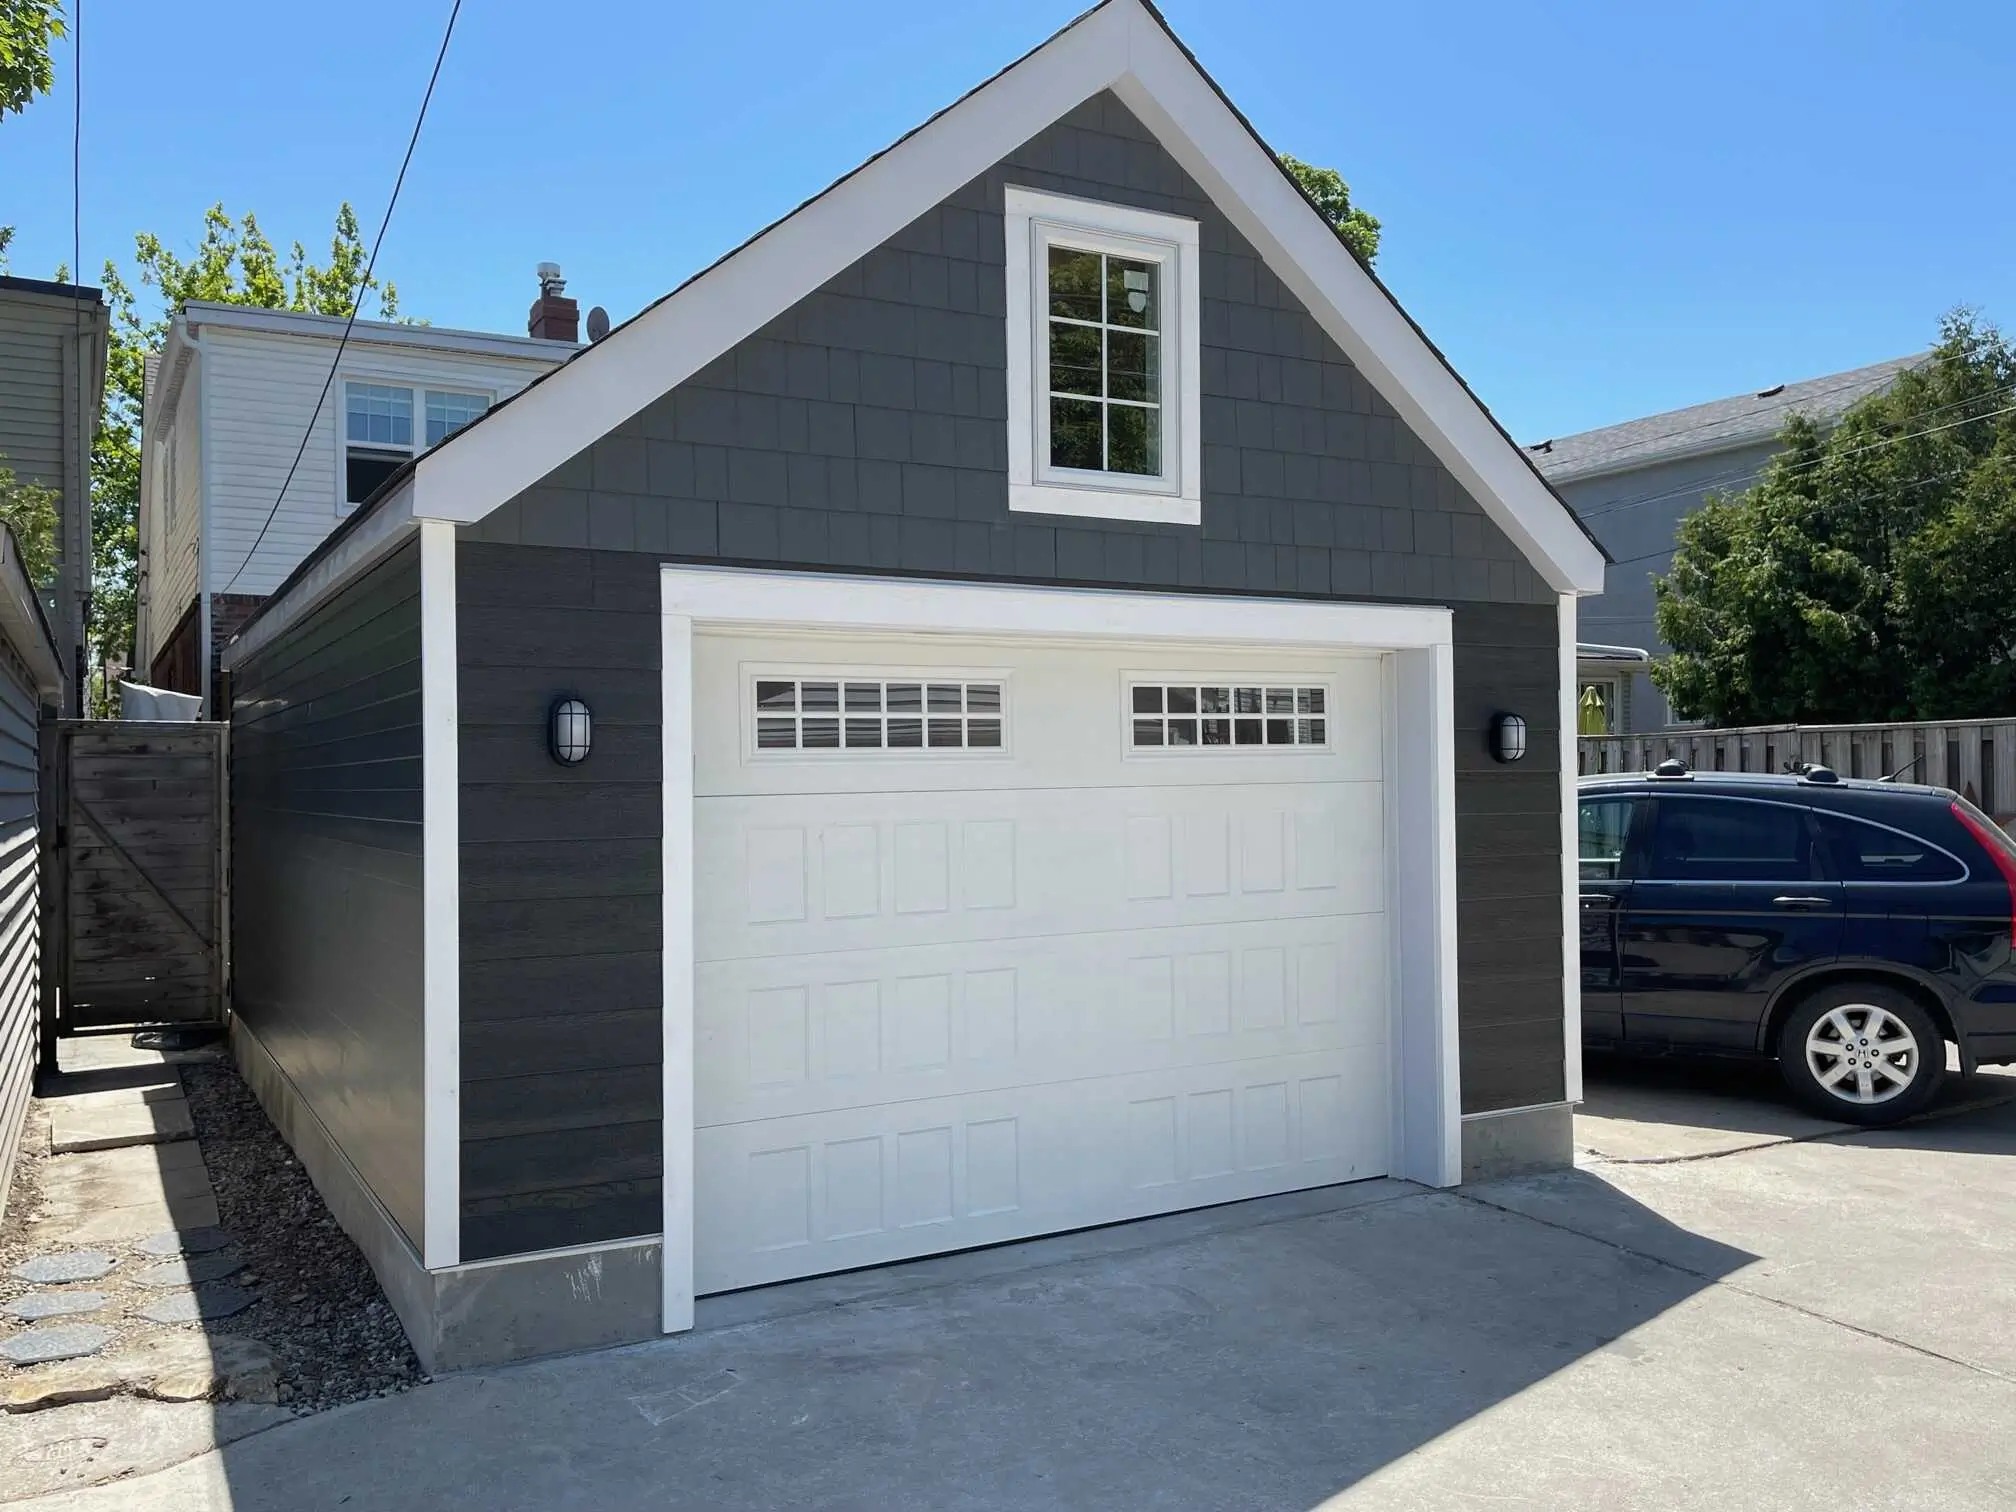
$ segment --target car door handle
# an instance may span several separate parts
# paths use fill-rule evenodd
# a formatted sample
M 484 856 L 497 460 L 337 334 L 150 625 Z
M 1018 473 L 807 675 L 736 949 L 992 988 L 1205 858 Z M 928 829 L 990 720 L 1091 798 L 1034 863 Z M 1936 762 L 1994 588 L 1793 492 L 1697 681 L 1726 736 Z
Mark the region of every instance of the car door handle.
M 1806 910 L 1827 908 L 1831 906 L 1832 900 L 1826 897 L 1785 895 L 1773 899 L 1774 905 L 1782 908 Z

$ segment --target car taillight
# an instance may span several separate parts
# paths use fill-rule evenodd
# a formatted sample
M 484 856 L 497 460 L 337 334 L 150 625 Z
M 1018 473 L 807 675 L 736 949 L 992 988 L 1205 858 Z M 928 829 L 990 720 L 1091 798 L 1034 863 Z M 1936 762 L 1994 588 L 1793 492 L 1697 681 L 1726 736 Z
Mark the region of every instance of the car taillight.
M 1950 806 L 1955 817 L 1988 855 L 2001 875 L 2009 894 L 2011 917 L 2011 949 L 2016 952 L 2016 846 L 1994 822 L 1963 800 L 1956 800 Z

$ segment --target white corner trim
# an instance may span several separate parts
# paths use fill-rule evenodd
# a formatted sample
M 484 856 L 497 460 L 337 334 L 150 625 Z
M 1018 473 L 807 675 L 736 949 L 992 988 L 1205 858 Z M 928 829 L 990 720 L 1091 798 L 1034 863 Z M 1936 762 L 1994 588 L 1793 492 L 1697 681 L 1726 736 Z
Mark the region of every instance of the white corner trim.
M 1452 616 L 1446 608 L 1134 593 L 667 566 L 661 568 L 663 763 L 664 1329 L 672 1333 L 692 1326 L 694 1281 L 693 1127 L 695 1058 L 692 648 L 695 627 L 757 625 L 833 631 L 996 636 L 1034 639 L 1246 643 L 1390 653 L 1387 677 L 1389 819 L 1387 867 L 1392 943 L 1394 1118 L 1391 1174 L 1443 1187 L 1461 1179 L 1460 1067 L 1458 1053 Z
M 1013 66 L 580 356 L 418 460 L 429 513 L 466 522 L 483 518 L 841 272 L 1099 90 L 1110 88 L 1142 119 L 1495 522 L 1516 542 L 1555 591 L 1601 591 L 1604 558 L 1573 517 L 1421 335 L 1286 180 L 1268 154 L 1140 0 L 1109 0 Z
M 1570 593 L 1558 598 L 1559 692 L 1562 875 L 1564 1099 L 1573 1105 L 1583 1099 L 1579 869 L 1579 746 L 1577 736 L 1577 599 Z
M 663 1332 L 681 1332 L 693 1327 L 695 1304 L 694 1214 L 695 1066 L 694 982 L 693 641 L 691 618 L 671 611 L 669 591 L 660 586 L 666 608 L 661 625 L 663 817 L 662 828 L 663 923 L 662 1138 L 663 1247 L 661 1257 Z
M 423 1263 L 430 1271 L 458 1264 L 460 1239 L 459 780 L 457 657 L 456 529 L 446 521 L 420 522 L 421 688 L 423 811 Z
M 414 526 L 413 481 L 410 476 L 400 488 L 357 521 L 327 552 L 314 559 L 306 571 L 263 606 L 257 618 L 226 645 L 221 662 L 226 671 L 233 670 L 403 543 Z

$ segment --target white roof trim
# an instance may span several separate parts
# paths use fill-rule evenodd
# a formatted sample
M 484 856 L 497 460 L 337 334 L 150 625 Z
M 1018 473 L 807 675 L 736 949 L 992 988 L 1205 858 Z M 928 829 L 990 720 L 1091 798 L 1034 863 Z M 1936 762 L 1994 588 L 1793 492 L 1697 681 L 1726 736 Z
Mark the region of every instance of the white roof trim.
M 1393 301 L 1320 220 L 1157 17 L 1138 0 L 1108 0 L 1043 46 L 556 372 L 418 459 L 415 514 L 469 523 L 483 518 L 812 292 L 1092 95 L 1110 88 L 1135 112 L 1263 256 L 1349 357 L 1558 592 L 1593 593 L 1603 589 L 1603 556 L 1567 509 Z
M 374 345 L 457 352 L 557 365 L 583 349 L 576 344 L 530 337 L 379 321 L 356 320 L 347 341 L 350 347 Z M 345 317 L 189 300 L 180 313 L 193 328 L 214 327 L 337 341 L 343 337 Z

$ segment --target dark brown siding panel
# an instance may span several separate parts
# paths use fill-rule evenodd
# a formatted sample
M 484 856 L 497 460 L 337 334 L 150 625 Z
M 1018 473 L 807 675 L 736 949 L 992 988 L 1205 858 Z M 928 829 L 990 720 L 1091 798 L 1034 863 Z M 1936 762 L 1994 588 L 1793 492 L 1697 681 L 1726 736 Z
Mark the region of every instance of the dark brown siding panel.
M 655 561 L 640 555 L 542 550 L 466 542 L 458 552 L 460 696 L 463 1213 L 464 1260 L 658 1232 L 661 1011 L 661 785 L 658 573 Z M 593 719 L 592 754 L 577 767 L 562 767 L 547 752 L 547 720 L 552 702 L 565 694 L 587 702 Z
M 234 674 L 231 757 L 234 1007 L 291 1079 L 365 1181 L 417 1248 L 421 1240 L 423 1150 L 420 633 L 418 549 L 409 544 L 282 635 Z
M 1556 1101 L 1563 1095 L 1563 967 L 1557 612 L 1554 606 L 1458 605 L 1454 613 L 1459 1001 L 1463 1110 L 1470 1113 Z M 1516 764 L 1500 764 L 1490 753 L 1490 723 L 1499 713 L 1518 713 L 1528 724 L 1527 755 Z

